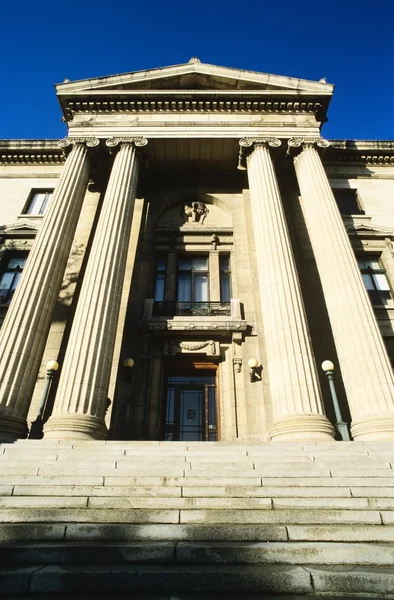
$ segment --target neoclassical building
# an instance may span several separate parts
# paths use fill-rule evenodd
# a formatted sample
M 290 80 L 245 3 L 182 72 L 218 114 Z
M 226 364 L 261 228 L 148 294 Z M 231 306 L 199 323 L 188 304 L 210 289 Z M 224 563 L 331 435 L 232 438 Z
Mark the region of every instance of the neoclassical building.
M 331 440 L 336 436 L 335 415 L 328 383 L 320 366 L 323 360 L 332 360 L 339 406 L 354 440 L 394 440 L 394 383 L 391 361 L 394 357 L 394 203 L 394 142 L 327 140 L 321 136 L 334 86 L 330 84 L 208 65 L 193 57 L 187 64 L 59 84 L 56 91 L 69 132 L 63 140 L 2 140 L 0 144 L 0 439 L 23 438 L 40 415 L 44 438 L 136 440 L 233 441 Z M 48 387 L 47 362 L 56 360 L 59 367 Z

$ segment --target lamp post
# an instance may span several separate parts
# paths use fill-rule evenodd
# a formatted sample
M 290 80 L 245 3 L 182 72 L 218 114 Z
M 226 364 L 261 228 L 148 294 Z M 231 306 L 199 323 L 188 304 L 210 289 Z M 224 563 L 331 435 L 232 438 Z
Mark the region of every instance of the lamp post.
M 47 363 L 46 367 L 47 371 L 47 377 L 45 386 L 41 400 L 38 413 L 36 419 L 32 422 L 30 430 L 28 437 L 30 439 L 41 439 L 43 436 L 43 422 L 42 418 L 47 402 L 53 379 L 56 372 L 59 368 L 59 364 L 56 360 L 52 360 Z
M 334 368 L 334 363 L 328 360 L 324 360 L 321 366 L 327 377 L 332 400 L 336 419 L 336 427 L 343 441 L 350 441 L 350 437 L 348 429 L 347 423 L 343 421 L 335 388 L 333 374 Z

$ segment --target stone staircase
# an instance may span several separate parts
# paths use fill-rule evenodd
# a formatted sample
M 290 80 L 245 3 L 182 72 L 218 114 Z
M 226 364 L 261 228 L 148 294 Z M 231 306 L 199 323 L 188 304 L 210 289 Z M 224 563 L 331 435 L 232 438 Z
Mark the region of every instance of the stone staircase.
M 255 596 L 290 598 L 319 595 L 394 598 L 394 444 L 357 442 L 255 444 L 235 443 L 32 441 L 20 440 L 0 446 L 0 594 L 7 597 L 62 598 L 64 593 L 73 594 L 72 598 L 107 597 L 170 598 L 184 598 L 192 592 L 193 598 Z

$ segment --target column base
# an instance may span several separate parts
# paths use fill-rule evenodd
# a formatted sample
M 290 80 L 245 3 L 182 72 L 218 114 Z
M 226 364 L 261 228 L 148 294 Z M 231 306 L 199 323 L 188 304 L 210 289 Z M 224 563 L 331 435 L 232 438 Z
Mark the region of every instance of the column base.
M 0 416 L 0 441 L 5 442 L 9 441 L 13 441 L 19 438 L 26 438 L 28 431 L 28 427 L 25 419 L 19 417 L 9 416 L 4 414 Z
M 270 432 L 271 441 L 333 441 L 335 434 L 334 426 L 330 422 L 324 415 L 312 414 L 304 414 L 300 415 L 291 415 L 275 420 L 272 428 Z
M 352 424 L 351 429 L 352 435 L 355 441 L 394 441 L 394 413 L 390 413 L 385 415 L 380 414 L 378 415 L 372 415 L 365 419 Z
M 51 417 L 44 427 L 44 439 L 79 439 L 102 440 L 107 439 L 108 435 L 108 431 L 103 420 L 93 416 L 85 415 L 66 414 L 60 415 L 59 414 Z

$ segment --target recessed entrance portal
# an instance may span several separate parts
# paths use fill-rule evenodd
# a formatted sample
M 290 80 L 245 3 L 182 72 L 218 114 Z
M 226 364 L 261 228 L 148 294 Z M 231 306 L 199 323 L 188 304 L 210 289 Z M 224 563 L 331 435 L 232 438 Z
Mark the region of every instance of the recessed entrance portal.
M 216 401 L 216 379 L 214 370 L 203 371 L 194 369 L 167 376 L 164 434 L 165 441 L 217 441 L 218 435 Z

